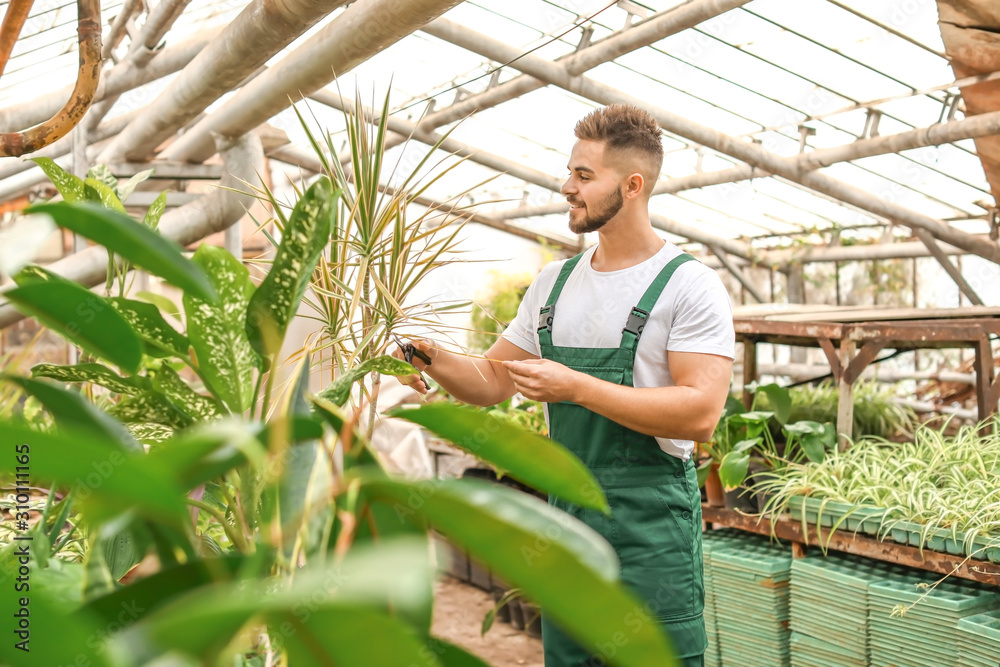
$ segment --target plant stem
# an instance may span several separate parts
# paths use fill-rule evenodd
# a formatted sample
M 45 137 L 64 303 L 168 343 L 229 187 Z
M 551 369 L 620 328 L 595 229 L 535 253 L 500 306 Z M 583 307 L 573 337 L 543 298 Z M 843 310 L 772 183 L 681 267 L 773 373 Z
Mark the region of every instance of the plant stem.
M 234 530 L 229 524 L 225 517 L 225 515 L 216 508 L 204 502 L 188 498 L 185 503 L 198 508 L 204 511 L 214 518 L 219 522 L 231 542 L 243 553 L 248 553 L 247 546 L 245 539 L 238 530 Z

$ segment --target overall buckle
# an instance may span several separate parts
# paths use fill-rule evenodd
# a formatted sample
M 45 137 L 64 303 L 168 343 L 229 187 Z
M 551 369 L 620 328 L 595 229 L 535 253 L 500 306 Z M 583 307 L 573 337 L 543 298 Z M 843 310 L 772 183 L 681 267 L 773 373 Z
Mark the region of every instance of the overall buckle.
M 623 335 L 627 331 L 635 335 L 636 339 L 640 337 L 649 316 L 649 312 L 639 308 L 637 306 L 632 308 L 625 326 L 622 331 Z
M 551 304 L 542 307 L 539 312 L 538 323 L 538 331 L 545 329 L 552 333 L 552 325 L 555 309 L 555 304 Z

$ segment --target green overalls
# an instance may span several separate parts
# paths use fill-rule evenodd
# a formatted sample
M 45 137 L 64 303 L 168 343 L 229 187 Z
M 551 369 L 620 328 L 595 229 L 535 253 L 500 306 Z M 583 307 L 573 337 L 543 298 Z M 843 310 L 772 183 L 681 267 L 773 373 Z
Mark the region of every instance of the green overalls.
M 570 449 L 589 467 L 605 491 L 612 512 L 610 516 L 550 497 L 550 503 L 583 521 L 610 542 L 620 558 L 622 581 L 646 602 L 646 612 L 664 625 L 685 665 L 701 665 L 707 642 L 702 614 L 704 602 L 700 494 L 692 461 L 683 461 L 662 451 L 654 438 L 629 429 L 575 403 L 549 403 L 550 436 Z M 582 254 L 565 263 L 539 316 L 540 357 L 619 385 L 632 386 L 637 344 L 649 313 L 677 267 L 694 258 L 683 253 L 665 266 L 632 310 L 618 348 L 585 348 L 559 347 L 552 344 L 552 325 L 561 291 Z M 542 616 L 545 667 L 579 667 L 605 664 L 601 656 L 592 656 Z

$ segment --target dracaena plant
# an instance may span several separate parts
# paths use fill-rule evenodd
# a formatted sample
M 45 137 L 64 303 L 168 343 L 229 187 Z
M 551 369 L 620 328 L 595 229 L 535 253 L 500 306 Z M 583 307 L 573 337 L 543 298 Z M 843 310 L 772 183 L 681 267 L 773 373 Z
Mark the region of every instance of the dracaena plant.
M 272 374 L 284 334 L 334 221 L 337 188 L 322 178 L 305 192 L 287 219 L 268 278 L 255 287 L 241 263 L 221 249 L 202 246 L 190 260 L 153 230 L 119 212 L 87 203 L 43 204 L 32 209 L 103 245 L 122 259 L 180 288 L 186 328 L 176 329 L 156 305 L 100 295 L 35 266 L 24 271 L 5 298 L 93 356 L 89 364 L 37 370 L 34 378 L 11 373 L 2 379 L 38 401 L 54 422 L 42 429 L 17 416 L 0 420 L 0 446 L 23 457 L 0 456 L 0 471 L 12 484 L 27 466 L 33 486 L 51 489 L 40 514 L 17 520 L 17 538 L 0 549 L 0 577 L 13 582 L 23 566 L 31 572 L 30 610 L 17 595 L 0 595 L 0 613 L 10 619 L 30 615 L 30 633 L 0 644 L 0 661 L 12 665 L 86 664 L 104 667 L 174 664 L 279 665 L 483 665 L 479 658 L 431 634 L 433 569 L 428 557 L 431 526 L 470 553 L 537 602 L 568 632 L 595 652 L 614 645 L 613 665 L 675 665 L 668 638 L 617 580 L 617 562 L 610 545 L 577 520 L 517 491 L 467 480 L 412 481 L 389 478 L 365 437 L 341 407 L 360 371 L 344 373 L 323 397 L 308 394 L 308 358 L 300 364 L 286 392 L 273 391 Z M 598 511 L 610 512 L 600 486 L 582 463 L 560 445 L 474 410 L 439 403 L 395 412 L 545 492 Z M 70 563 L 59 545 L 83 532 L 81 563 Z M 71 387 L 83 383 L 101 388 L 99 406 Z M 382 372 L 414 372 L 406 363 L 394 362 Z M 154 438 L 135 425 L 161 425 Z
M 342 146 L 338 147 L 338 137 L 329 132 L 315 133 L 296 108 L 301 125 L 323 170 L 321 176 L 336 184 L 341 195 L 327 247 L 320 257 L 304 302 L 322 326 L 311 351 L 322 356 L 330 378 L 372 373 L 370 386 L 360 385 L 368 406 L 368 431 L 374 425 L 384 351 L 393 334 L 414 326 L 448 336 L 450 329 L 437 318 L 439 313 L 466 308 L 467 302 L 443 301 L 412 303 L 411 297 L 418 286 L 439 268 L 457 260 L 460 229 L 471 210 L 458 204 L 476 185 L 432 206 L 426 200 L 428 190 L 452 172 L 463 160 L 437 152 L 447 133 L 412 162 L 407 161 L 419 151 L 406 142 L 394 163 L 386 155 L 387 124 L 391 112 L 388 92 L 379 110 L 368 109 L 359 102 L 344 105 L 345 136 Z M 275 224 L 282 229 L 286 223 L 280 202 L 266 185 L 255 192 L 275 210 Z

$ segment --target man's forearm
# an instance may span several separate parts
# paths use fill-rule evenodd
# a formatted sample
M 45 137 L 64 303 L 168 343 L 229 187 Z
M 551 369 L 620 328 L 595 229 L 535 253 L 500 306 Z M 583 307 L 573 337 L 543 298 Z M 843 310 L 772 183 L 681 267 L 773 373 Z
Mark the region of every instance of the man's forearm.
M 588 376 L 579 386 L 575 402 L 630 429 L 651 436 L 703 442 L 710 439 L 720 415 L 715 409 L 715 402 L 695 388 L 682 386 L 651 388 L 638 388 L 619 385 Z
M 451 395 L 463 402 L 480 406 L 490 406 L 505 400 L 509 396 L 503 396 L 502 388 L 495 374 L 493 366 L 486 358 L 467 356 L 439 349 L 430 366 L 425 367 L 424 372 L 436 381 Z

